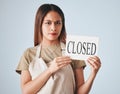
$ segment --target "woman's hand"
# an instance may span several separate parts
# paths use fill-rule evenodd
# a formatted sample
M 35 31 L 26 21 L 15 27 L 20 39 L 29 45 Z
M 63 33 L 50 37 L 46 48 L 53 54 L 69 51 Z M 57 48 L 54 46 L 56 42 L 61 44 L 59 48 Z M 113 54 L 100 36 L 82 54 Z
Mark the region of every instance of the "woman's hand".
M 89 57 L 88 60 L 87 60 L 90 65 L 92 69 L 92 73 L 95 73 L 96 74 L 100 68 L 101 66 L 101 62 L 99 58 L 100 57 L 94 56 L 93 57 Z
M 70 57 L 66 56 L 60 56 L 62 57 L 58 57 L 54 59 L 54 60 L 50 62 L 50 65 L 48 69 L 49 69 L 51 73 L 54 73 L 65 66 L 71 63 L 72 61 Z

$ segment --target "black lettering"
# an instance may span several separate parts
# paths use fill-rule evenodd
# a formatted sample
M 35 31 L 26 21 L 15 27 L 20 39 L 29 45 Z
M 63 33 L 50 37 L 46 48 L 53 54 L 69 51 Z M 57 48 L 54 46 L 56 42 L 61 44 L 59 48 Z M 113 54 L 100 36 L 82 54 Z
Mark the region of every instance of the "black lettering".
M 67 52 L 70 53 L 71 53 L 70 48 L 69 48 L 72 41 L 69 41 L 67 47 Z
M 96 51 L 96 44 L 95 43 L 91 43 L 87 42 L 89 43 L 85 42 L 81 43 L 81 42 L 76 43 L 75 41 L 69 41 L 67 47 L 67 51 L 70 55 L 71 53 L 74 54 L 78 53 L 76 54 L 90 55 L 95 55 Z
M 67 52 L 70 53 L 76 54 L 75 49 L 74 51 L 75 46 L 74 48 L 75 45 L 75 42 L 73 41 L 69 41 L 67 47 Z
M 76 54 L 75 49 L 75 42 L 73 40 L 73 46 L 72 53 L 75 54 Z
M 82 48 L 82 43 L 80 42 L 78 42 L 77 47 L 77 53 L 80 54 L 81 54 Z
M 96 52 L 96 44 L 94 43 L 92 43 L 91 48 L 91 55 L 94 55 Z
M 86 51 L 85 45 L 86 47 L 86 42 L 83 42 L 83 46 L 81 47 L 83 47 L 82 52 L 83 55 L 85 55 Z
M 90 55 L 91 53 L 90 54 L 90 49 L 91 43 L 87 43 L 87 50 L 86 55 Z

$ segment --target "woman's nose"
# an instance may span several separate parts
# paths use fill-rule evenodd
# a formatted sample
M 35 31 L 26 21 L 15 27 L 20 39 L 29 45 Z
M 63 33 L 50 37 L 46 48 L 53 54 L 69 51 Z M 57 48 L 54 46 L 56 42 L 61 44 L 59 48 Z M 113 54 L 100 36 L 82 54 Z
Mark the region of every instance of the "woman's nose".
M 51 27 L 51 31 L 56 31 L 56 28 L 55 23 L 52 23 Z

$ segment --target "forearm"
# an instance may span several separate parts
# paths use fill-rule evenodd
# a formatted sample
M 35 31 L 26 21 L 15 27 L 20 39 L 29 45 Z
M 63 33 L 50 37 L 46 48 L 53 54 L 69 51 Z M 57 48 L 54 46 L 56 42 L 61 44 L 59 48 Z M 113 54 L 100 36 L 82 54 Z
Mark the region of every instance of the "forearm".
M 89 64 L 91 67 L 91 73 L 89 77 L 86 81 L 84 81 L 83 70 L 84 69 L 76 69 L 75 72 L 76 79 L 77 89 L 77 94 L 88 94 L 90 91 L 94 80 L 100 67 L 101 67 L 101 63 L 100 59 L 96 56 L 88 58 L 88 60 L 87 60 Z
M 84 82 L 84 84 L 79 87 L 77 91 L 77 94 L 89 94 L 90 91 L 94 80 L 96 75 L 97 74 L 91 74 L 88 79 Z
M 36 94 L 44 85 L 48 80 L 52 74 L 49 70 L 48 68 L 47 70 L 46 70 L 42 73 L 36 78 L 35 79 L 28 82 L 23 85 L 22 86 L 22 90 L 23 94 Z
M 42 73 L 36 78 L 33 80 L 31 80 L 31 77 L 29 71 L 26 71 L 22 72 L 22 77 L 21 75 L 22 80 L 21 78 L 22 88 L 22 90 L 24 94 L 36 94 L 44 85 L 48 80 L 52 74 L 56 72 L 67 65 L 71 63 L 71 61 L 70 57 L 65 56 L 63 57 L 58 57 L 54 59 L 54 60 L 50 62 L 50 65 L 47 70 Z

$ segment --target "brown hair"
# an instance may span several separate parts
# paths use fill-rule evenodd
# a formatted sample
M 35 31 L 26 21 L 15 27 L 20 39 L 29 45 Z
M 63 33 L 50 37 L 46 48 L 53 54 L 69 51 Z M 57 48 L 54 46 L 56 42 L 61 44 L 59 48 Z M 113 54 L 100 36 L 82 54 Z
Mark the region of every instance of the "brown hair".
M 61 9 L 57 6 L 53 4 L 45 4 L 41 5 L 38 9 L 38 10 L 36 14 L 35 22 L 34 33 L 34 46 L 39 45 L 37 44 L 41 43 L 43 35 L 42 34 L 42 27 L 41 29 L 44 18 L 48 12 L 53 11 L 57 12 L 61 17 L 62 21 L 62 28 L 61 33 L 58 39 L 60 40 L 58 41 L 61 41 L 65 43 L 66 43 L 66 36 L 65 21 L 64 14 Z

